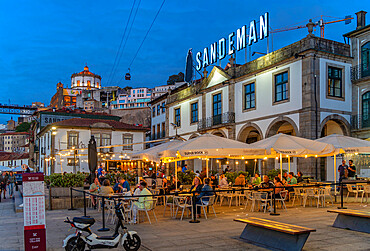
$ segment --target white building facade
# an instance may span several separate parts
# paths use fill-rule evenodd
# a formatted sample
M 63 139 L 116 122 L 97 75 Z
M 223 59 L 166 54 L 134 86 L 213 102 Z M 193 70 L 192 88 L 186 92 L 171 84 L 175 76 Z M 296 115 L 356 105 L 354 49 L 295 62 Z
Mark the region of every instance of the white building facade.
M 203 133 L 210 133 L 248 143 L 254 142 L 279 133 L 284 133 L 314 139 L 334 133 L 350 135 L 350 126 L 352 107 L 351 59 L 349 45 L 308 35 L 306 38 L 240 66 L 235 65 L 232 58 L 230 68 L 224 70 L 219 67 L 214 67 L 210 73 L 204 72 L 205 77 L 201 83 L 187 87 L 175 89 L 167 98 L 166 111 L 166 137 L 173 137 L 176 133 L 187 139 L 193 138 Z M 326 179 L 331 176 L 333 171 L 326 168 L 327 163 L 322 163 L 316 160 L 294 158 L 291 164 L 292 172 L 302 171 L 306 175 Z M 232 169 L 253 171 L 254 161 L 242 161 L 224 160 Z M 267 174 L 267 170 L 279 166 L 278 161 L 258 161 L 260 171 Z M 287 170 L 287 163 L 283 162 Z M 297 170 L 298 162 L 300 170 Z
M 99 155 L 102 156 L 100 164 L 105 165 L 110 161 L 118 161 L 126 154 L 144 150 L 145 133 L 147 129 L 137 126 L 126 124 L 118 121 L 93 119 L 74 118 L 66 120 L 48 125 L 42 129 L 39 135 L 39 145 L 40 149 L 39 162 L 39 170 L 46 173 L 48 175 L 52 173 L 73 172 L 89 172 L 87 150 L 89 140 L 94 136 L 98 149 Z M 98 147 L 110 146 L 112 147 L 100 148 Z M 109 154 L 109 157 L 104 156 Z

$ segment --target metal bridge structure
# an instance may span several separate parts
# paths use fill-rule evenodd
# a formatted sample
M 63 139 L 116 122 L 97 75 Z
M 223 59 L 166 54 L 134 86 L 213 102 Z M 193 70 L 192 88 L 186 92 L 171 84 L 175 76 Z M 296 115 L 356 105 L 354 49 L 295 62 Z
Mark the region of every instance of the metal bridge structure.
M 21 105 L 5 104 L 0 104 L 0 114 L 6 114 L 25 115 L 32 115 L 37 109 L 37 107 L 33 107 L 29 105 L 19 106 Z

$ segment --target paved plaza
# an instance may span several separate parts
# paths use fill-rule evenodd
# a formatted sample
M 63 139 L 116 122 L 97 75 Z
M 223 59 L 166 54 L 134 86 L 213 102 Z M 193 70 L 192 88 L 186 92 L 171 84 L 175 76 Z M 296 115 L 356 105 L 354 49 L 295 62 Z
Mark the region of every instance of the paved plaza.
M 279 221 L 316 229 L 317 231 L 312 233 L 306 243 L 304 250 L 352 250 L 369 250 L 370 234 L 335 228 L 331 226 L 337 215 L 326 212 L 331 208 L 335 208 L 339 205 L 328 204 L 326 208 L 306 207 L 291 207 L 288 202 L 288 212 L 278 208 L 279 216 L 272 216 L 268 213 L 258 212 L 250 212 L 248 207 L 245 211 L 244 206 L 237 207 L 215 206 L 217 217 L 210 213 L 208 220 L 202 217 L 199 224 L 189 224 L 189 217 L 181 221 L 177 219 L 172 219 L 169 212 L 163 217 L 163 206 L 157 206 L 156 211 L 158 222 L 150 225 L 145 217 L 144 223 L 128 226 L 130 230 L 136 230 L 142 239 L 142 250 L 229 250 L 264 250 L 264 249 L 242 241 L 239 237 L 245 225 L 232 220 L 235 218 L 244 218 L 252 216 Z M 0 232 L 1 250 L 23 250 L 23 213 L 14 213 L 13 200 L 8 199 L 0 203 Z M 62 250 L 62 240 L 74 230 L 69 231 L 69 225 L 63 222 L 66 216 L 72 217 L 84 215 L 82 209 L 72 211 L 62 210 L 47 211 L 47 244 L 48 250 Z M 92 228 L 95 233 L 102 226 L 101 213 L 88 208 L 88 214 L 98 220 Z M 350 209 L 369 211 L 368 204 L 348 203 L 345 205 Z M 107 226 L 113 230 L 113 226 L 109 219 Z M 100 233 L 101 235 L 108 235 L 112 232 Z

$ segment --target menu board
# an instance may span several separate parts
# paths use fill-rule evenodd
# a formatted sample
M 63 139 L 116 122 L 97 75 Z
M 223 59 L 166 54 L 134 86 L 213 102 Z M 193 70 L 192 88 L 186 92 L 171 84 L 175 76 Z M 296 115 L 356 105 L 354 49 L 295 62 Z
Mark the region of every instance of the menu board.
M 25 249 L 26 251 L 30 250 L 34 251 L 35 250 L 43 251 L 46 250 L 45 206 L 44 187 L 44 173 L 25 173 L 22 175 L 23 197 L 24 227 L 24 235 Z

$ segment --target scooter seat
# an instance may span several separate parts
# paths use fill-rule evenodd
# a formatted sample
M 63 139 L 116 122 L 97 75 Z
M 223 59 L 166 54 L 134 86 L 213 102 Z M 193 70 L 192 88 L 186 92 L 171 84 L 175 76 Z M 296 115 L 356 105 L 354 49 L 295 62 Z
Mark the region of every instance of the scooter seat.
M 117 234 L 113 236 L 97 236 L 96 239 L 105 240 L 113 240 L 119 235 Z
M 82 217 L 74 217 L 73 220 L 73 222 L 78 223 L 84 224 L 88 224 L 91 225 L 95 223 L 95 219 L 94 218 Z

